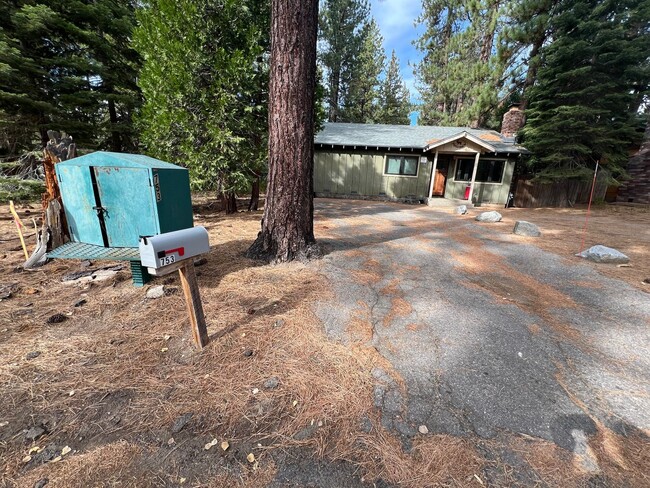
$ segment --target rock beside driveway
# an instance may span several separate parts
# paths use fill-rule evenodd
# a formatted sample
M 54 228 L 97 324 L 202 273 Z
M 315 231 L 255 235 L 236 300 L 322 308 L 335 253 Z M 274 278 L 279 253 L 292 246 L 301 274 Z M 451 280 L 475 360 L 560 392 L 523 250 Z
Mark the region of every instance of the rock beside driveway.
M 455 214 L 459 215 L 463 215 L 467 214 L 468 210 L 466 205 L 458 205 L 455 210 Z
M 618 250 L 601 245 L 596 245 L 576 255 L 595 262 L 601 263 L 624 264 L 629 263 L 629 257 L 619 251 Z
M 502 220 L 502 216 L 499 212 L 493 211 L 489 211 L 487 212 L 483 212 L 476 216 L 475 220 L 477 221 L 484 222 L 498 222 Z
M 537 225 L 527 221 L 517 221 L 514 226 L 513 233 L 518 235 L 530 237 L 537 237 L 541 236 L 541 231 Z

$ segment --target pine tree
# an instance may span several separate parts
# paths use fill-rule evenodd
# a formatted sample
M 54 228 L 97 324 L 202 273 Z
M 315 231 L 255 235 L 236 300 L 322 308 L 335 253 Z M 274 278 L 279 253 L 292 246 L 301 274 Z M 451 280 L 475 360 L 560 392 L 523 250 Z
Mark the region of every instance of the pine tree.
M 537 76 L 537 83 L 530 91 L 530 107 L 527 113 L 527 124 L 523 131 L 523 142 L 533 154 L 533 163 L 539 177 L 544 179 L 591 178 L 596 161 L 602 163 L 614 177 L 623 173 L 623 166 L 628 160 L 628 150 L 633 142 L 639 138 L 637 111 L 639 104 L 639 93 L 647 94 L 650 75 L 648 56 L 650 49 L 650 38 L 647 34 L 650 12 L 649 4 L 632 0 L 562 0 L 556 17 L 552 21 L 553 41 L 541 51 L 542 61 Z
M 261 171 L 266 159 L 269 37 L 269 3 L 265 0 L 178 0 L 151 0 L 138 14 L 140 24 L 135 33 L 135 43 L 144 60 L 139 80 L 145 100 L 140 117 L 143 141 L 149 154 L 186 165 L 190 170 L 191 181 L 194 188 L 216 190 L 222 199 L 227 213 L 236 211 L 235 192 L 245 190 Z
M 9 123 L 22 123 L 38 134 L 42 145 L 47 142 L 47 129 L 63 130 L 73 134 L 79 144 L 98 147 L 110 147 L 116 150 L 131 148 L 132 130 L 130 123 L 131 114 L 139 103 L 140 97 L 135 81 L 139 59 L 129 44 L 134 24 L 134 4 L 127 0 L 73 0 L 65 2 L 46 1 L 26 2 L 15 0 L 1 3 L 0 12 L 0 109 Z
M 372 123 L 377 120 L 379 98 L 380 76 L 384 68 L 385 60 L 385 55 L 383 47 L 383 39 L 375 20 L 372 19 L 364 25 L 361 35 L 362 46 L 357 60 L 352 69 L 348 92 L 344 99 L 339 121 L 343 122 Z
M 324 68 L 326 77 L 328 116 L 330 123 L 338 120 L 341 108 L 345 103 L 363 44 L 363 29 L 369 15 L 369 6 L 367 0 L 323 0 L 319 22 L 320 60 Z
M 415 71 L 423 103 L 420 109 L 420 120 L 425 124 L 472 126 L 483 125 L 491 111 L 495 109 L 498 103 L 501 84 L 502 67 L 494 50 L 495 40 L 499 32 L 502 6 L 502 0 L 423 0 L 423 13 L 417 21 L 425 26 L 425 32 L 415 43 L 416 47 L 424 53 L 423 59 L 416 67 Z
M 503 63 L 505 72 L 504 78 L 511 78 L 512 84 L 509 90 L 509 94 L 516 94 L 521 110 L 525 110 L 528 104 L 528 91 L 535 83 L 537 76 L 537 71 L 540 61 L 540 51 L 543 45 L 551 38 L 551 20 L 557 12 L 558 0 L 521 0 L 514 2 L 509 2 L 506 9 L 506 19 L 504 29 L 500 32 L 499 53 L 499 59 Z
M 412 109 L 409 92 L 401 76 L 399 62 L 394 49 L 384 78 L 381 84 L 380 93 L 379 109 L 377 118 L 377 122 L 383 124 L 410 125 L 409 115 Z

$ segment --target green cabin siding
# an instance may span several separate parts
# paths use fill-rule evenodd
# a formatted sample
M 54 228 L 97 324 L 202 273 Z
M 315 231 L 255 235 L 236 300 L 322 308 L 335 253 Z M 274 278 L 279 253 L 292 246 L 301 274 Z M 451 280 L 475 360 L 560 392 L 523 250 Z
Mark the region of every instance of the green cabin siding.
M 428 155 L 426 162 L 420 162 L 422 152 L 401 151 L 379 152 L 368 152 L 332 149 L 332 151 L 315 151 L 314 191 L 318 194 L 337 196 L 350 196 L 382 197 L 389 199 L 423 199 L 427 197 L 431 168 L 431 159 Z M 419 158 L 417 177 L 384 175 L 384 171 L 387 154 L 413 156 Z
M 320 196 L 346 197 L 351 198 L 359 197 L 398 200 L 422 200 L 428 197 L 434 154 L 406 150 L 364 151 L 335 148 L 317 148 L 315 152 L 314 183 L 314 192 Z M 506 204 L 515 164 L 514 160 L 506 160 L 502 183 L 475 183 L 474 198 L 476 203 Z M 384 171 L 387 155 L 417 156 L 419 160 L 417 177 L 384 175 Z M 468 182 L 454 180 L 456 157 L 450 164 L 445 189 L 445 198 L 463 199 Z M 473 155 L 463 155 L 463 158 L 473 158 Z M 485 155 L 487 160 L 495 157 Z

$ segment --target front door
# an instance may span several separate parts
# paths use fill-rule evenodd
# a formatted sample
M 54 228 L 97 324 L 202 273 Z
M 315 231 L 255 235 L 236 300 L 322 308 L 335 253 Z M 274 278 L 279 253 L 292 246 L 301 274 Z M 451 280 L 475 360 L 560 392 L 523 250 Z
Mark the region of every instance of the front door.
M 139 236 L 151 236 L 159 233 L 155 211 L 155 199 L 148 169 L 115 167 L 95 167 L 94 169 L 102 210 L 102 214 L 109 247 L 139 247 Z
M 449 164 L 448 160 L 439 158 L 434 181 L 433 193 L 431 194 L 434 196 L 444 196 L 447 176 Z

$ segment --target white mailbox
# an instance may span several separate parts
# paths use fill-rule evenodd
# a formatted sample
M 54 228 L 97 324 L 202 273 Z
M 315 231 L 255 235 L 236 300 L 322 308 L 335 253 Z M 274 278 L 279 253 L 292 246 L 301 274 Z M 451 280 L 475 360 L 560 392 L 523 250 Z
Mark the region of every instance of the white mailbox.
M 209 251 L 209 241 L 208 234 L 205 228 L 201 226 L 194 227 L 148 237 L 141 237 L 139 245 L 140 256 L 142 265 L 151 269 L 157 269 L 169 266 L 180 261 L 186 260 Z

